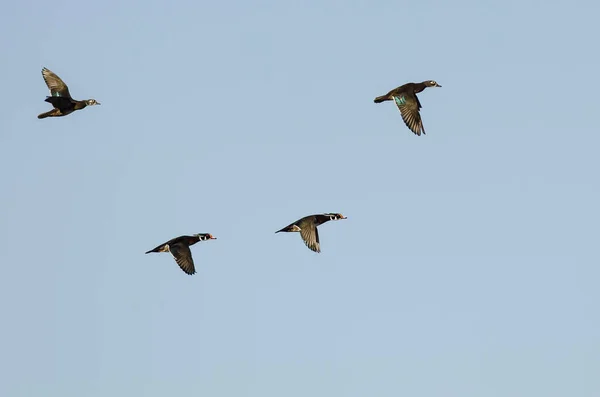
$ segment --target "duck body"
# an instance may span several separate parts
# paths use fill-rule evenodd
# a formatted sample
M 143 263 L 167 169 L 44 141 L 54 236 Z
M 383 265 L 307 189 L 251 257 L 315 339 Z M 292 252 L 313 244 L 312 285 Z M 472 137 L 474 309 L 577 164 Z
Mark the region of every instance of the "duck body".
M 76 110 L 79 110 L 88 107 L 86 101 L 81 101 L 70 98 L 63 97 L 57 96 L 47 96 L 45 101 L 51 104 L 56 108 L 60 110 L 63 116 L 68 114 Z
M 390 100 L 394 100 L 394 97 L 403 97 L 405 94 L 412 95 L 422 92 L 427 86 L 423 83 L 408 83 L 393 89 L 386 94 L 375 98 L 374 102 L 379 103 Z
M 300 219 L 279 230 L 274 233 L 285 232 L 300 232 L 301 237 L 307 247 L 311 250 L 318 253 L 320 252 L 320 241 L 317 227 L 329 221 L 333 220 L 348 219 L 341 214 L 337 213 L 326 213 L 322 214 L 316 214 L 307 216 Z
M 39 119 L 50 117 L 58 117 L 65 116 L 77 110 L 83 109 L 88 106 L 99 105 L 101 104 L 94 99 L 82 100 L 76 100 L 72 98 L 69 92 L 68 87 L 58 76 L 47 68 L 42 68 L 42 75 L 51 93 L 51 96 L 46 97 L 45 101 L 53 105 L 54 109 L 38 115 Z
M 185 273 L 189 275 L 195 274 L 195 267 L 190 248 L 189 247 L 200 241 L 205 241 L 211 239 L 217 239 L 209 233 L 199 233 L 199 234 L 179 236 L 168 241 L 146 252 L 146 254 L 153 253 L 170 252 L 173 256 L 176 262 Z
M 386 94 L 375 98 L 374 103 L 381 103 L 387 101 L 394 101 L 400 112 L 405 124 L 414 134 L 418 135 L 425 134 L 425 132 L 420 114 L 420 110 L 422 106 L 416 94 L 421 92 L 430 87 L 442 87 L 438 83 L 432 80 L 428 80 L 420 83 L 408 83 L 393 89 Z

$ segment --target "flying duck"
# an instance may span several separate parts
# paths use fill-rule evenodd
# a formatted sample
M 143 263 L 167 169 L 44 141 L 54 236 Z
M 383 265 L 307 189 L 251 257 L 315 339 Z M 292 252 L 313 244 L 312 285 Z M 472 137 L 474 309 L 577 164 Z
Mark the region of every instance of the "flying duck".
M 88 106 L 99 105 L 101 104 L 94 99 L 82 100 L 81 101 L 73 99 L 70 94 L 67 86 L 55 73 L 44 67 L 42 71 L 43 78 L 51 92 L 51 96 L 46 97 L 45 101 L 53 105 L 54 109 L 37 116 L 41 119 L 48 117 L 58 117 L 65 116 L 73 112 L 73 111 L 82 109 Z
M 285 232 L 299 232 L 306 246 L 313 251 L 319 253 L 320 251 L 320 247 L 319 236 L 317 226 L 329 221 L 333 220 L 348 219 L 341 214 L 337 213 L 327 213 L 323 214 L 318 214 L 306 216 L 287 226 L 274 233 Z
M 409 129 L 415 134 L 420 136 L 422 132 L 424 135 L 425 132 L 419 111 L 422 107 L 416 94 L 421 92 L 428 87 L 442 87 L 438 83 L 432 80 L 428 80 L 420 83 L 408 83 L 394 89 L 384 95 L 375 98 L 373 102 L 378 103 L 390 100 L 394 100 L 400 112 L 404 122 Z
M 189 236 L 186 235 L 174 238 L 162 244 L 151 250 L 146 252 L 146 254 L 156 252 L 170 252 L 179 266 L 186 274 L 191 275 L 195 274 L 195 267 L 190 248 L 189 247 L 200 241 L 205 241 L 211 239 L 217 239 L 209 233 L 200 233 Z

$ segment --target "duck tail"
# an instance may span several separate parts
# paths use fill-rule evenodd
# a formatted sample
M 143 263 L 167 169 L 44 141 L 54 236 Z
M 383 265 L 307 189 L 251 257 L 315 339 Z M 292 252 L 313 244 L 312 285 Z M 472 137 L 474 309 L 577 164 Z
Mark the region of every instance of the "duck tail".
M 38 119 L 42 119 L 53 116 L 54 110 L 52 110 L 38 115 L 37 117 Z
M 390 100 L 387 96 L 388 95 L 382 95 L 384 96 L 379 96 L 374 99 L 374 103 L 380 103 L 385 101 Z
M 155 252 L 158 252 L 158 248 L 157 248 L 150 250 L 144 253 L 147 254 Z

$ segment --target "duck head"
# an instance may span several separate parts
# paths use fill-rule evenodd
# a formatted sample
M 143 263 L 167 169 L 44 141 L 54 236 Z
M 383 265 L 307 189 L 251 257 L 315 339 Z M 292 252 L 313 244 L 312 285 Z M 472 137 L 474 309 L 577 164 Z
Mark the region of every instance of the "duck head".
M 428 81 L 424 81 L 423 83 L 428 87 L 443 87 L 436 82 L 437 81 L 430 80 Z
M 217 239 L 212 234 L 208 233 L 198 233 L 200 234 L 195 234 L 199 239 L 200 241 L 204 241 L 212 239 Z
M 348 218 L 339 213 L 329 213 L 331 214 L 327 214 L 330 218 L 330 220 L 335 220 L 346 219 Z

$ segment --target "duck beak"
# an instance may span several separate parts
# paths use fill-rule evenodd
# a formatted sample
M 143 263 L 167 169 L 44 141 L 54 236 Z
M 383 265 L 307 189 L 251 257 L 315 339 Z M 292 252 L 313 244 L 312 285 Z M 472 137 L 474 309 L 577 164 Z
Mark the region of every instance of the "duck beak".
M 442 86 L 436 83 L 436 87 L 442 87 Z
M 346 216 L 342 216 L 341 220 L 342 219 L 347 219 L 347 217 Z
M 101 103 L 97 102 L 96 101 L 96 105 L 101 105 Z
M 217 238 L 211 235 L 210 236 L 209 240 L 210 239 L 217 239 Z

